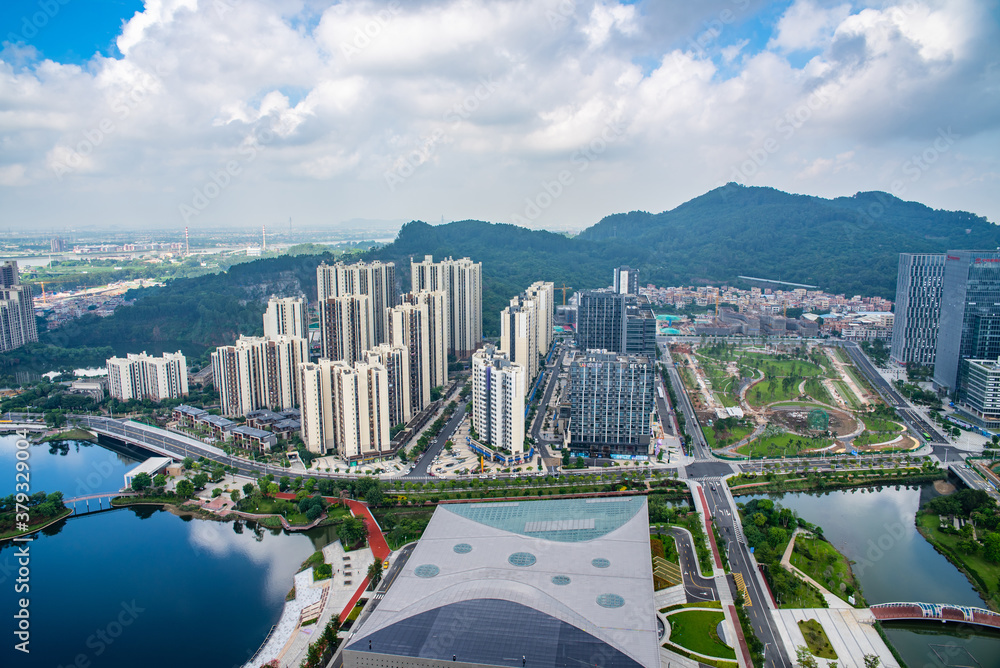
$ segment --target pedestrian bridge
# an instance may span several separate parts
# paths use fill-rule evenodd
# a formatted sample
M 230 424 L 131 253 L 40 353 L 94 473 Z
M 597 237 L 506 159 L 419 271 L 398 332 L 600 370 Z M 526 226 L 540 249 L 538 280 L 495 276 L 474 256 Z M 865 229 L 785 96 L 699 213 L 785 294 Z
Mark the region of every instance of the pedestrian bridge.
M 908 621 L 925 619 L 947 623 L 954 622 L 984 626 L 1000 629 L 1000 614 L 989 610 L 976 607 L 959 605 L 913 602 L 895 602 L 874 605 L 870 607 L 870 611 L 878 621 Z

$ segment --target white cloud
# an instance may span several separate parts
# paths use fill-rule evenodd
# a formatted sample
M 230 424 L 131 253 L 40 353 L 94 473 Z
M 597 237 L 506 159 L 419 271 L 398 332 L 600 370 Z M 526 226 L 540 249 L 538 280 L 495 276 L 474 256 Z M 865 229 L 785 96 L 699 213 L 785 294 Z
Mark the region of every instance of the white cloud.
M 937 206 L 972 210 L 1000 218 L 995 196 L 1000 97 L 994 47 L 1000 32 L 994 15 L 974 0 L 914 2 L 858 8 L 799 0 L 784 13 L 764 49 L 740 27 L 752 11 L 729 2 L 704 7 L 701 19 L 679 6 L 677 19 L 700 33 L 728 8 L 734 16 L 704 50 L 692 51 L 687 38 L 666 32 L 667 11 L 611 2 L 587 0 L 429 0 L 423 3 L 345 2 L 320 7 L 304 0 L 223 2 L 188 3 L 152 0 L 122 30 L 120 60 L 96 56 L 83 67 L 39 60 L 27 48 L 7 46 L 0 54 L 0 216 L 5 224 L 63 224 L 68 217 L 180 227 L 179 207 L 228 161 L 237 161 L 241 173 L 190 224 L 253 224 L 292 217 L 303 222 L 358 218 L 507 220 L 561 170 L 571 170 L 574 182 L 534 224 L 581 228 L 610 213 L 635 209 L 664 210 L 730 179 L 827 195 L 890 188 L 895 168 L 950 126 L 961 137 L 908 195 Z M 410 162 L 414 173 L 390 192 L 384 174 Z M 811 59 L 803 64 L 788 56 L 804 51 Z

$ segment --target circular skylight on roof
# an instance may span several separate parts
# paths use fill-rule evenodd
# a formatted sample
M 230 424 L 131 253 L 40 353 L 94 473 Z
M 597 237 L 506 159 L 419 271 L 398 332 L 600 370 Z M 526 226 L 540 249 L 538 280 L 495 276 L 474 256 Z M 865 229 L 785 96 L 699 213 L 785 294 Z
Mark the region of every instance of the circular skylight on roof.
M 624 598 L 616 594 L 605 593 L 599 595 L 596 599 L 597 604 L 605 608 L 620 608 L 624 606 L 625 602 Z
M 417 576 L 423 578 L 432 578 L 439 574 L 440 570 L 438 566 L 431 564 L 424 564 L 415 568 L 414 573 Z
M 562 575 L 556 575 L 551 578 L 551 582 L 556 585 L 566 585 L 570 584 L 571 580 L 568 576 Z
M 453 546 L 453 550 L 455 553 L 462 554 L 469 554 L 472 550 L 472 546 L 467 543 L 459 543 Z
M 610 561 L 605 558 L 594 558 L 591 563 L 594 567 L 599 568 L 606 568 L 610 567 Z
M 512 554 L 508 557 L 508 561 L 511 565 L 519 567 L 528 567 L 534 565 L 536 562 L 536 556 L 527 552 L 517 552 Z

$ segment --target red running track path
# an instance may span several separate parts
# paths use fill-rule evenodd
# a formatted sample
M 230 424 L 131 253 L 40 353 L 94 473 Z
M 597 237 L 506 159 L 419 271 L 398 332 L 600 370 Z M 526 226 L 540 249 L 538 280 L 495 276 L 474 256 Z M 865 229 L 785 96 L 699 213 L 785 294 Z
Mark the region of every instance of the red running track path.
M 343 500 L 332 497 L 323 497 L 328 502 L 335 503 L 343 502 L 354 516 L 360 518 L 364 522 L 368 537 L 368 543 L 378 564 L 384 561 L 389 555 L 391 551 L 380 529 L 366 504 L 348 499 Z M 369 579 L 366 574 L 363 580 L 340 616 L 341 621 L 345 621 L 369 584 Z M 294 500 L 297 495 L 290 493 L 279 493 L 275 494 L 276 498 L 287 500 Z
M 716 568 L 722 569 L 723 566 L 712 528 L 707 500 L 702 487 L 699 485 L 698 490 L 703 510 L 705 529 L 709 542 L 711 546 Z

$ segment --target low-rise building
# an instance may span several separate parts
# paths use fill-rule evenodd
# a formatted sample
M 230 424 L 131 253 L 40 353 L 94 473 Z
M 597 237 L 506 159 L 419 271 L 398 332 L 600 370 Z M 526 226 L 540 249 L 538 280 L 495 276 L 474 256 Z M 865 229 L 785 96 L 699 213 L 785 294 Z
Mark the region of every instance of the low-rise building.
M 230 439 L 234 445 L 257 452 L 269 452 L 277 443 L 277 436 L 271 432 L 253 428 L 244 425 L 235 427 L 230 430 Z

